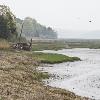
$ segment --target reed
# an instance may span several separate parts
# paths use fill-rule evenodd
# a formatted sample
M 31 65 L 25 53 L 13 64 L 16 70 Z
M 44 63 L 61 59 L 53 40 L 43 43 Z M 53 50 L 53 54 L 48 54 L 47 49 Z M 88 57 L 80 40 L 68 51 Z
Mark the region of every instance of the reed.
M 8 41 L 4 39 L 0 39 L 0 50 L 5 50 L 10 48 L 10 45 Z

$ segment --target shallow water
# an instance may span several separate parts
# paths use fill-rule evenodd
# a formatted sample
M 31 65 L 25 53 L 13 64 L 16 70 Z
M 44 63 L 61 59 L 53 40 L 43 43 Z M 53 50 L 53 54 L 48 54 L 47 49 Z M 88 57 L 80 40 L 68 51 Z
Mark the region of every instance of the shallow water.
M 65 55 L 74 56 L 80 57 L 82 61 L 70 62 L 58 64 L 48 65 L 44 65 L 47 67 L 41 67 L 40 70 L 46 71 L 50 73 L 53 76 L 50 79 L 46 80 L 45 81 L 46 84 L 55 87 L 57 87 L 65 89 L 72 91 L 78 95 L 83 96 L 89 97 L 98 100 L 100 100 L 100 49 L 87 49 L 83 48 L 83 49 L 78 48 L 76 49 L 67 49 L 56 51 L 54 51 L 46 50 L 42 52 L 54 53 L 65 54 Z

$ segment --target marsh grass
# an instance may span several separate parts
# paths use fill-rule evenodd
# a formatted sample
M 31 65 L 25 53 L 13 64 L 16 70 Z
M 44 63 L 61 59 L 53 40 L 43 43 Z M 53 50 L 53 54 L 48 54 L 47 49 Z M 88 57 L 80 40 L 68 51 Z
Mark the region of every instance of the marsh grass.
M 35 51 L 48 50 L 58 50 L 66 48 L 66 44 L 62 43 L 57 42 L 59 43 L 56 42 L 52 43 L 47 43 L 43 42 L 45 43 L 38 43 L 34 44 L 33 42 L 33 45 L 32 50 Z
M 0 50 L 6 50 L 10 48 L 10 44 L 8 43 L 9 42 L 4 39 L 0 39 Z
M 34 53 L 33 54 L 34 58 L 35 57 L 43 63 L 47 63 L 51 64 L 58 63 L 67 62 L 71 62 L 80 60 L 80 58 L 76 57 L 70 57 L 65 55 L 59 54 L 45 53 L 41 53 L 37 52 L 39 53 L 36 52 Z

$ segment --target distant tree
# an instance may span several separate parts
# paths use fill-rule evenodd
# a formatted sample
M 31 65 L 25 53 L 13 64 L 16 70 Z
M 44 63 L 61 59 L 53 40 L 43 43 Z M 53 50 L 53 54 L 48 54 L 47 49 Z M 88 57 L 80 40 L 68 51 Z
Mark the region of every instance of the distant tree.
M 15 17 L 12 13 L 11 11 L 10 13 L 10 9 L 6 6 L 2 5 L 0 5 L 0 38 L 10 39 L 11 38 L 14 36 L 17 36 L 16 27 Z
M 20 33 L 22 24 L 22 22 L 24 22 L 22 36 L 29 40 L 32 38 L 37 38 L 41 39 L 39 38 L 44 39 L 56 39 L 57 37 L 57 32 L 54 31 L 51 27 L 47 27 L 38 23 L 35 19 L 28 17 L 23 20 L 17 18 L 16 20 L 17 22 L 17 32 Z

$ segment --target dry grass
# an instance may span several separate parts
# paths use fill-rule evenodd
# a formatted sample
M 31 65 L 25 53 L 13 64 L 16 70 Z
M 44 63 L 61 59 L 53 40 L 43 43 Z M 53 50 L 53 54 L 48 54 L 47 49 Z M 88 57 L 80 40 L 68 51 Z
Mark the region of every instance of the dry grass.
M 8 43 L 9 42 L 3 39 L 0 39 L 0 49 L 2 50 L 9 49 L 10 48 L 10 44 Z

